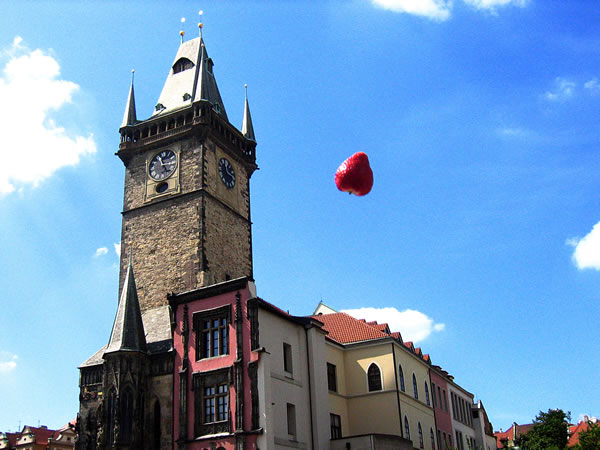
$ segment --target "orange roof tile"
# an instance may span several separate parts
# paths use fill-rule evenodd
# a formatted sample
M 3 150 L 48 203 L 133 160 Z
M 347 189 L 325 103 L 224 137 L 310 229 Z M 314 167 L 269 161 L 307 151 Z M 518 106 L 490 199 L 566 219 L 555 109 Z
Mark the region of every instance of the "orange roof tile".
M 329 333 L 328 337 L 337 342 L 343 344 L 384 338 L 392 336 L 379 330 L 373 326 L 368 324 L 365 320 L 359 320 L 345 313 L 340 312 L 336 313 L 319 315 L 313 317 L 324 324 L 323 328 Z
M 569 427 L 569 432 L 570 436 L 567 445 L 568 447 L 572 447 L 579 444 L 579 434 L 587 430 L 590 425 L 585 421 L 581 421 L 576 425 Z
M 323 323 L 323 329 L 328 332 L 328 337 L 333 340 L 339 343 L 344 344 L 359 342 L 390 337 L 397 340 L 400 344 L 404 344 L 411 352 L 428 363 L 430 363 L 429 355 L 424 355 L 420 347 L 415 350 L 413 342 L 402 342 L 401 332 L 390 332 L 388 323 L 379 324 L 375 321 L 368 322 L 364 319 L 357 319 L 343 312 L 338 313 L 314 315 L 313 318 Z

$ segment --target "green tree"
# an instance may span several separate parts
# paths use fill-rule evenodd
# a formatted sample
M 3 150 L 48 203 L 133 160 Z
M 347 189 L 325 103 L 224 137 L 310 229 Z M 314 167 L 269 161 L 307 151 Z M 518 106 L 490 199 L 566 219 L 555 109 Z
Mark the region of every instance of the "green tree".
M 596 450 L 600 448 L 600 423 L 588 421 L 588 428 L 584 431 L 579 434 L 579 444 L 574 447 L 575 449 L 580 450 Z
M 549 409 L 548 412 L 540 412 L 536 417 L 534 421 L 534 425 L 525 436 L 520 436 L 516 443 L 522 450 L 561 450 L 565 448 L 568 440 L 568 427 L 570 419 L 570 412 L 565 413 L 562 409 Z

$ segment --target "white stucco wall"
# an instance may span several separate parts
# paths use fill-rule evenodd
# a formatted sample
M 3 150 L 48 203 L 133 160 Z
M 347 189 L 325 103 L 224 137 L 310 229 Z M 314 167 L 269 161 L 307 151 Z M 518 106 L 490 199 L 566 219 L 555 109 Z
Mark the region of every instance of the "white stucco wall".
M 259 308 L 259 336 L 260 344 L 265 350 L 261 355 L 259 366 L 259 387 L 264 393 L 264 406 L 260 405 L 265 414 L 261 419 L 264 423 L 265 432 L 259 439 L 259 446 L 266 448 L 305 448 L 326 449 L 329 445 L 329 411 L 327 397 L 325 344 L 323 332 L 316 328 L 305 329 L 303 325 L 295 323 L 263 309 Z M 294 405 L 296 420 L 296 436 L 288 435 L 287 411 L 288 403 Z M 284 371 L 284 343 L 291 345 L 292 373 Z

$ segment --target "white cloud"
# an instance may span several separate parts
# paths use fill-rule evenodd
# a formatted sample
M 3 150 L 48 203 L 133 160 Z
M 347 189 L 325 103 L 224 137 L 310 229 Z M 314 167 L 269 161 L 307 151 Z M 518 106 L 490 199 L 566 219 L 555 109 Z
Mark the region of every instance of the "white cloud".
M 102 247 L 97 249 L 94 256 L 97 257 L 105 255 L 108 253 L 108 248 L 106 247 Z
M 505 127 L 497 130 L 497 132 L 500 136 L 518 138 L 526 137 L 531 133 L 527 130 L 519 127 Z
M 7 373 L 13 371 L 17 366 L 16 360 L 19 359 L 17 355 L 2 351 L 0 351 L 0 373 Z
M 0 194 L 6 194 L 25 184 L 35 186 L 62 167 L 77 165 L 81 156 L 96 152 L 96 145 L 92 136 L 80 136 L 57 124 L 52 117 L 52 113 L 59 110 L 65 105 L 71 103 L 73 94 L 78 91 L 79 86 L 73 82 L 60 79 L 60 68 L 58 62 L 51 56 L 39 49 L 30 50 L 23 46 L 21 37 L 16 37 L 13 41 L 12 46 L 2 52 L 2 56 L 8 59 L 0 75 L 0 97 L 2 104 L 0 111 L 0 132 L 4 141 L 0 149 L 0 158 L 3 162 L 3 169 L 0 173 Z
M 411 14 L 424 17 L 438 21 L 444 21 L 450 18 L 452 7 L 453 9 L 453 0 L 370 0 L 373 4 L 380 7 L 394 12 Z M 511 5 L 521 7 L 525 7 L 530 0 L 462 0 L 467 4 L 479 10 L 484 10 L 495 14 L 498 8 Z
M 567 239 L 566 244 L 574 247 L 574 252 L 572 256 L 574 262 L 578 269 L 591 269 L 600 270 L 600 223 L 599 221 L 586 236 L 580 239 L 578 238 L 573 238 Z
M 449 18 L 452 5 L 451 0 L 371 0 L 373 4 L 385 9 L 401 13 L 406 13 L 426 17 L 433 20 L 443 21 Z
M 441 323 L 434 323 L 434 320 L 423 313 L 415 310 L 408 309 L 400 311 L 393 307 L 376 308 L 370 307 L 363 307 L 363 308 L 344 310 L 342 311 L 358 319 L 365 319 L 368 321 L 376 321 L 379 323 L 388 323 L 391 331 L 399 331 L 404 341 L 412 341 L 416 343 L 425 339 L 433 332 L 439 332 L 445 329 L 445 324 Z
M 576 86 L 575 82 L 570 81 L 564 78 L 558 77 L 555 80 L 555 89 L 552 91 L 547 91 L 544 95 L 545 98 L 550 101 L 559 101 L 568 99 L 572 97 Z
M 470 5 L 478 9 L 483 10 L 487 10 L 492 12 L 496 11 L 497 7 L 512 5 L 520 7 L 525 7 L 529 0 L 464 0 L 465 3 Z
M 121 253 L 121 243 L 119 242 L 120 243 L 115 243 L 113 244 L 115 252 L 118 256 L 120 259 Z
M 597 93 L 600 92 L 600 83 L 598 79 L 594 78 L 584 83 L 584 88 L 588 90 L 593 93 Z

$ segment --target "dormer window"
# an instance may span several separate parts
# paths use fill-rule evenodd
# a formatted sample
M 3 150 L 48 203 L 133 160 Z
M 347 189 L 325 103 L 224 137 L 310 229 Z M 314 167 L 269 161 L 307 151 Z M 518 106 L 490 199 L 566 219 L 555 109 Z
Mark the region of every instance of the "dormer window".
M 195 65 L 189 59 L 185 58 L 180 58 L 173 66 L 173 73 L 175 74 L 192 68 Z

